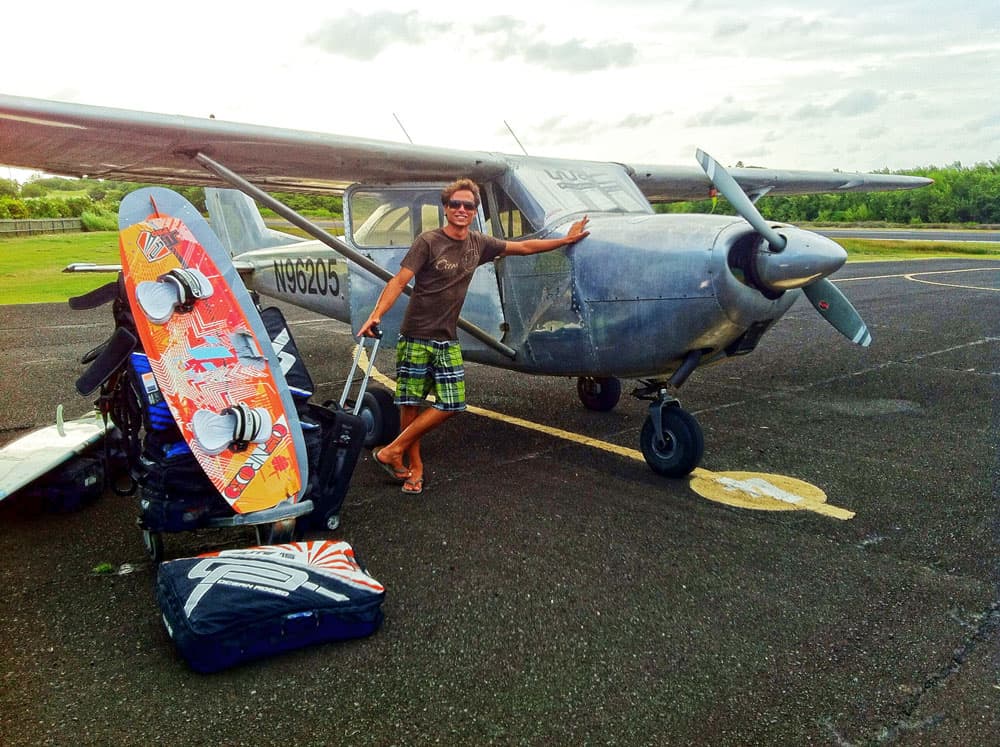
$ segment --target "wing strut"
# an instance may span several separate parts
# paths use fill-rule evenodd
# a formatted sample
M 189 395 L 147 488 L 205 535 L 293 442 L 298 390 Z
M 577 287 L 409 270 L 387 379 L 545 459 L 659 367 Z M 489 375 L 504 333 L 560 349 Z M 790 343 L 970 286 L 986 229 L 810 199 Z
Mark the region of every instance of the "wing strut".
M 257 187 L 203 153 L 197 152 L 192 157 L 195 161 L 227 183 L 268 207 L 283 218 L 385 282 L 392 278 L 393 274 L 362 254 L 354 250 L 324 230 Z M 493 337 L 480 327 L 460 317 L 458 323 L 459 327 L 481 342 L 511 359 L 516 359 L 516 351 Z M 411 295 L 411 289 L 407 286 L 403 292 L 407 295 Z

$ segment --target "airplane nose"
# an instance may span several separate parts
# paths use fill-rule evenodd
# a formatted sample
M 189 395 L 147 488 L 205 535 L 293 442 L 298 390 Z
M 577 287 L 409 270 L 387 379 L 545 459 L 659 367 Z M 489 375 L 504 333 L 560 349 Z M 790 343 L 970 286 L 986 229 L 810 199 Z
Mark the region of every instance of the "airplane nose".
M 779 292 L 803 287 L 834 273 L 846 262 L 847 253 L 839 244 L 824 236 L 791 226 L 783 226 L 774 229 L 787 240 L 783 249 L 774 252 L 765 241 L 755 254 L 756 283 L 773 292 Z

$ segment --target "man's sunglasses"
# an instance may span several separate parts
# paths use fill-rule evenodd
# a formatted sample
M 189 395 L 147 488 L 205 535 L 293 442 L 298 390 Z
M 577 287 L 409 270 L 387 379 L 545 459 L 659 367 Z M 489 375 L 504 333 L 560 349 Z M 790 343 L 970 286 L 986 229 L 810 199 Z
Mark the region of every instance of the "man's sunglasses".
M 445 204 L 451 209 L 457 209 L 460 207 L 464 207 L 469 212 L 475 211 L 477 206 L 474 202 L 455 199 L 451 199 Z

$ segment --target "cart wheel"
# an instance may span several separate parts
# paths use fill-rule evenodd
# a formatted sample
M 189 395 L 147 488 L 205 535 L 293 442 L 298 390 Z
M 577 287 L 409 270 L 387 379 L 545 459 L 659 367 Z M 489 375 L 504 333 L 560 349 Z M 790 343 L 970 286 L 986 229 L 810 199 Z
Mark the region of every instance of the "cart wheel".
M 364 444 L 366 448 L 371 448 L 389 443 L 398 435 L 400 427 L 400 415 L 398 407 L 394 404 L 394 394 L 382 388 L 373 387 L 366 392 L 363 398 L 359 414 L 365 424 L 366 432 Z
M 294 541 L 295 537 L 296 519 L 293 517 L 269 524 L 257 525 L 255 527 L 258 544 L 265 545 L 285 544 Z
M 142 535 L 144 548 L 153 563 L 158 563 L 162 561 L 164 553 L 164 545 L 161 533 L 152 531 L 147 529 L 142 529 Z

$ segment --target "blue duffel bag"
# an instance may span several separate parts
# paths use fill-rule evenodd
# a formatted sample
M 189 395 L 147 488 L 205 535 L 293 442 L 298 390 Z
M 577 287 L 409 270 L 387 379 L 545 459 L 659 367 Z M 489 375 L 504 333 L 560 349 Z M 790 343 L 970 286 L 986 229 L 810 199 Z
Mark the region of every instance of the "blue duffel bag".
M 213 672 L 244 662 L 318 643 L 369 636 L 382 625 L 385 589 L 363 569 L 349 543 L 326 540 L 232 550 L 164 562 L 158 567 L 157 596 L 166 628 L 183 658 L 198 672 Z

